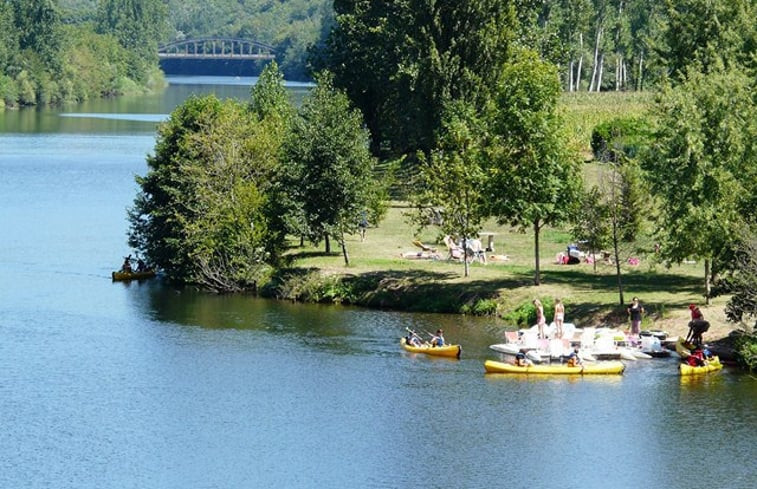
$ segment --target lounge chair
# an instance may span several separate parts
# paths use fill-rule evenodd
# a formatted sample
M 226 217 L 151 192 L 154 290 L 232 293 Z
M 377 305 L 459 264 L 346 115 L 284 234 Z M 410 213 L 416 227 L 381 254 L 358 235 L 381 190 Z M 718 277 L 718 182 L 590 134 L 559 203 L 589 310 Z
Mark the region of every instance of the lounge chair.
M 448 260 L 453 260 L 462 261 L 465 255 L 464 249 L 455 243 L 451 236 L 446 235 L 443 240 L 448 250 Z

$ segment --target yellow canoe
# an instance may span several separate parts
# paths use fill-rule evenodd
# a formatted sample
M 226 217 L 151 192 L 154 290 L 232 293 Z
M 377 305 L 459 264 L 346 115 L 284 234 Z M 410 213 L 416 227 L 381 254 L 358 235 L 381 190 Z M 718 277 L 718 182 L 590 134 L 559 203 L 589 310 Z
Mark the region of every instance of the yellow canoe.
M 131 272 L 116 271 L 112 272 L 112 281 L 118 281 L 141 280 L 151 278 L 155 276 L 156 272 L 153 270 L 147 270 L 149 271 L 135 272 L 137 271 Z
M 702 374 L 714 371 L 720 370 L 724 367 L 720 361 L 718 356 L 712 356 L 708 361 L 707 365 L 699 366 L 692 366 L 682 362 L 679 366 L 679 371 L 681 375 L 689 375 Z
M 587 364 L 571 367 L 564 364 L 516 366 L 517 365 L 489 360 L 487 360 L 484 365 L 487 373 L 507 373 L 530 374 L 578 375 L 599 374 L 622 374 L 625 368 L 624 363 L 617 361 L 612 361 Z
M 419 347 L 408 345 L 405 338 L 401 338 L 401 345 L 406 351 L 414 353 L 421 353 L 429 355 L 453 358 L 460 358 L 461 352 L 461 345 L 447 345 L 440 347 L 433 347 L 427 344 Z

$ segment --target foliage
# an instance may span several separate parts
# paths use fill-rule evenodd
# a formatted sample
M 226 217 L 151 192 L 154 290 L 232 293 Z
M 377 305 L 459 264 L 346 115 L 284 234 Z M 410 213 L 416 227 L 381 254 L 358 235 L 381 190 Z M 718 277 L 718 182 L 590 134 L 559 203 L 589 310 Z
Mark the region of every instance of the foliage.
M 753 332 L 757 331 L 757 235 L 753 230 L 745 229 L 736 232 L 737 242 L 733 261 L 726 266 L 727 272 L 717 281 L 714 293 L 718 295 L 727 294 L 731 295 L 725 310 L 728 320 L 742 326 L 745 330 Z
M 427 153 L 434 147 L 436 134 L 441 128 L 445 104 L 454 100 L 464 100 L 481 110 L 497 78 L 501 65 L 507 57 L 515 29 L 513 1 L 481 0 L 462 2 L 430 2 L 423 0 L 400 0 L 385 2 L 357 0 L 334 2 L 335 24 L 322 50 L 313 59 L 315 68 L 331 70 L 335 76 L 335 84 L 344 90 L 363 113 L 373 138 L 372 148 L 377 154 L 381 149 L 396 155 L 420 151 Z
M 326 239 L 328 253 L 329 237 L 335 238 L 341 245 L 345 263 L 350 264 L 344 236 L 357 231 L 360 214 L 366 210 L 371 202 L 373 170 L 375 163 L 368 149 L 368 133 L 363 126 L 361 114 L 351 107 L 346 96 L 334 88 L 330 76 L 324 74 L 318 78 L 318 84 L 305 99 L 292 125 L 292 129 L 284 145 L 284 160 L 287 170 L 282 176 L 282 184 L 290 196 L 290 201 L 299 203 L 311 239 Z
M 743 367 L 751 372 L 757 371 L 757 332 L 753 331 L 750 333 L 743 333 L 736 339 L 734 347 L 738 361 Z
M 498 302 L 494 299 L 478 299 L 472 304 L 474 305 L 464 304 L 461 308 L 460 313 L 465 314 L 471 314 L 477 316 L 496 316 L 498 309 Z
M 503 320 L 521 327 L 529 327 L 536 323 L 537 319 L 536 309 L 532 301 L 521 303 L 521 304 L 503 316 Z M 554 300 L 551 298 L 542 298 L 540 301 L 543 307 L 545 318 L 553 317 L 554 313 Z
M 646 118 L 638 117 L 620 117 L 596 125 L 592 131 L 591 144 L 595 159 L 606 162 L 618 162 L 622 155 L 628 158 L 635 158 L 650 144 L 651 130 L 651 125 Z
M 656 105 L 658 121 L 654 135 L 654 142 L 643 163 L 653 190 L 662 199 L 658 232 L 662 242 L 662 253 L 665 258 L 679 263 L 689 257 L 712 260 L 712 275 L 721 270 L 724 256 L 732 255 L 734 231 L 754 222 L 755 195 L 757 182 L 757 166 L 755 162 L 757 134 L 757 123 L 755 119 L 754 80 L 736 71 L 704 74 L 690 71 L 682 84 L 663 93 Z M 705 291 L 711 277 L 706 276 Z
M 665 32 L 666 40 L 664 58 L 670 73 L 678 82 L 685 82 L 689 68 L 706 74 L 723 69 L 746 69 L 754 76 L 757 72 L 757 59 L 754 54 L 757 43 L 757 26 L 754 21 L 757 16 L 757 4 L 752 0 L 679 0 L 667 3 L 668 27 Z
M 291 216 L 296 214 L 297 203 L 289 200 L 287 191 L 281 184 L 282 180 L 281 175 L 287 172 L 287 168 L 281 165 L 281 156 L 282 146 L 287 135 L 296 112 L 290 101 L 284 85 L 283 75 L 279 70 L 278 65 L 275 61 L 268 64 L 261 74 L 257 82 L 251 89 L 251 97 L 249 108 L 254 118 L 258 121 L 261 133 L 268 135 L 264 140 L 271 144 L 266 150 L 271 156 L 269 160 L 271 164 L 264 168 L 258 168 L 258 181 L 269 197 L 263 209 L 269 223 L 266 247 L 272 262 L 277 263 L 284 246 L 287 233 L 293 233 L 300 230 Z
M 476 118 L 475 108 L 460 101 L 448 104 L 438 149 L 432 150 L 428 161 L 422 154 L 418 177 L 418 193 L 414 198 L 417 209 L 416 220 L 421 226 L 426 226 L 425 211 L 430 208 L 441 209 L 443 219 L 439 225 L 443 233 L 458 237 L 466 244 L 470 238 L 475 237 L 481 228 L 481 223 L 486 214 L 486 204 L 484 190 L 485 174 L 483 170 L 484 154 L 480 135 L 484 133 L 481 121 Z M 465 277 L 469 274 L 468 263 L 465 259 Z
M 541 60 L 533 53 L 524 50 L 504 68 L 493 104 L 490 108 L 490 129 L 493 140 L 489 190 L 491 211 L 500 221 L 521 227 L 532 226 L 535 232 L 535 284 L 540 284 L 539 263 L 539 232 L 543 226 L 571 219 L 579 202 L 582 181 L 577 155 L 568 145 L 556 107 L 560 89 L 552 66 Z
M 146 176 L 136 178 L 141 189 L 129 214 L 131 225 L 129 243 L 174 280 L 202 285 L 220 291 L 232 291 L 253 288 L 266 271 L 267 258 L 264 247 L 267 225 L 262 209 L 265 197 L 260 188 L 258 168 L 270 165 L 265 136 L 241 104 L 231 101 L 221 102 L 214 97 L 190 98 L 173 112 L 169 121 L 160 126 L 155 154 L 147 158 L 150 170 Z
M 45 105 L 78 102 L 91 98 L 144 91 L 162 83 L 162 76 L 158 71 L 156 54 L 151 51 L 149 59 L 143 60 L 117 42 L 116 38 L 104 31 L 100 34 L 95 33 L 91 24 L 82 20 L 77 23 L 63 21 L 53 2 L 45 0 L 36 0 L 27 2 L 0 2 L 0 90 L 5 106 Z
M 609 245 L 611 238 L 611 232 L 609 220 L 610 210 L 599 187 L 594 185 L 591 189 L 585 192 L 581 200 L 581 204 L 571 233 L 575 241 L 582 242 L 584 247 L 594 254 Z M 596 256 L 595 258 L 594 267 L 596 271 Z
M 317 303 L 343 303 L 348 304 L 353 302 L 351 285 L 339 275 L 325 275 L 314 271 L 302 275 L 290 274 L 284 274 L 279 280 L 275 291 L 269 291 L 265 294 L 281 298 L 302 302 Z
M 167 27 L 167 9 L 162 0 L 98 0 L 97 21 L 97 31 L 101 34 L 112 34 L 126 50 L 130 57 L 127 76 L 136 81 L 143 83 L 147 81 L 150 67 L 157 64 L 157 49 L 159 40 L 163 38 Z

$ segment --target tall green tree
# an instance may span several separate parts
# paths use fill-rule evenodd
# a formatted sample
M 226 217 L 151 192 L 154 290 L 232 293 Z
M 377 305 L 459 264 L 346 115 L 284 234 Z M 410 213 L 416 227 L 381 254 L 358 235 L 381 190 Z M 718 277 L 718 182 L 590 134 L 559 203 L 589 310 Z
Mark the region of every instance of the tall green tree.
M 258 125 L 266 137 L 261 139 L 270 143 L 266 150 L 269 156 L 266 161 L 270 164 L 256 168 L 261 188 L 269 195 L 264 209 L 268 222 L 268 236 L 266 244 L 272 262 L 277 262 L 284 248 L 287 234 L 302 234 L 303 224 L 302 213 L 297 211 L 298 203 L 289 199 L 289 193 L 282 182 L 282 176 L 289 171 L 282 163 L 282 146 L 290 130 L 296 111 L 290 99 L 289 93 L 284 85 L 284 78 L 275 60 L 266 66 L 251 91 L 250 110 Z
M 233 101 L 222 102 L 212 96 L 201 98 L 192 97 L 172 112 L 170 120 L 160 126 L 154 155 L 147 157 L 149 170 L 146 176 L 137 178 L 140 190 L 129 213 L 130 226 L 129 243 L 172 279 L 181 282 L 197 284 L 220 291 L 238 291 L 253 288 L 268 269 L 265 245 L 267 223 L 262 209 L 267 196 L 262 192 L 256 168 L 269 166 L 266 137 L 243 105 Z
M 317 85 L 305 99 L 292 125 L 292 129 L 284 145 L 284 162 L 288 170 L 282 177 L 284 187 L 290 190 L 292 201 L 299 202 L 313 240 L 326 239 L 326 253 L 330 252 L 330 238 L 334 237 L 340 245 L 345 262 L 349 266 L 349 256 L 346 244 L 346 236 L 357 231 L 360 216 L 371 203 L 374 161 L 368 146 L 369 136 L 359 111 L 351 107 L 349 100 L 344 93 L 334 88 L 330 74 L 324 73 L 317 78 Z
M 18 31 L 15 27 L 15 20 L 13 6 L 7 2 L 0 2 L 0 76 L 6 73 L 9 64 L 13 58 L 17 55 L 19 47 Z
M 157 50 L 159 41 L 165 37 L 168 28 L 167 19 L 167 9 L 165 3 L 161 0 L 98 0 L 97 21 L 98 32 L 102 34 L 110 34 L 116 37 L 121 45 L 126 48 L 132 56 L 128 75 L 131 79 L 145 82 L 151 67 L 157 66 L 158 60 Z
M 610 208 L 605 201 L 605 196 L 598 186 L 594 186 L 582 196 L 581 204 L 578 210 L 574 225 L 571 231 L 572 236 L 576 241 L 583 242 L 590 253 L 594 258 L 593 266 L 596 273 L 597 267 L 597 253 L 611 243 L 611 228 L 609 222 Z
M 695 70 L 707 73 L 721 69 L 745 68 L 756 76 L 757 58 L 754 54 L 757 49 L 757 3 L 751 0 L 666 0 L 669 21 L 665 35 L 666 43 L 664 56 L 670 73 L 675 80 L 681 82 L 685 80 L 687 68 L 691 66 Z
M 374 138 L 373 149 L 386 147 L 393 154 L 414 153 L 417 149 L 426 153 L 435 147 L 435 136 L 441 128 L 444 107 L 447 102 L 462 99 L 481 109 L 497 79 L 500 67 L 507 58 L 510 46 L 515 36 L 517 25 L 514 0 L 478 0 L 462 2 L 450 0 L 401 0 L 387 1 L 347 0 L 335 2 L 336 25 L 317 66 L 335 72 L 335 86 L 343 88 L 365 116 Z
M 440 226 L 445 234 L 460 237 L 465 246 L 464 275 L 469 276 L 468 252 L 467 247 L 468 240 L 476 236 L 487 211 L 484 192 L 486 176 L 482 134 L 485 130 L 473 107 L 460 100 L 449 104 L 445 112 L 445 118 L 438 148 L 432 150 L 428 159 L 422 156 L 419 168 L 419 192 L 413 199 L 419 211 L 421 225 L 427 223 L 425 210 L 431 208 L 442 210 L 443 217 Z
M 18 41 L 20 50 L 29 50 L 37 54 L 46 66 L 56 71 L 60 69 L 59 58 L 62 49 L 61 24 L 60 14 L 54 0 L 15 0 L 11 2 L 14 7 L 15 26 L 19 34 Z
M 658 123 L 651 148 L 643 162 L 654 192 L 662 199 L 659 227 L 663 256 L 676 263 L 690 257 L 705 260 L 705 294 L 709 302 L 711 280 L 721 269 L 722 259 L 732 248 L 736 230 L 755 221 L 757 182 L 757 122 L 755 118 L 754 79 L 738 71 L 720 71 L 705 73 L 689 70 L 683 83 L 662 93 L 655 108 Z
M 544 226 L 562 223 L 571 219 L 580 200 L 582 180 L 577 153 L 569 146 L 567 137 L 562 131 L 562 122 L 556 108 L 561 89 L 554 65 L 543 61 L 533 51 L 521 50 L 513 61 L 505 66 L 491 112 L 492 152 L 491 158 L 489 198 L 492 213 L 502 222 L 533 229 L 535 260 L 534 284 L 540 285 L 539 236 Z

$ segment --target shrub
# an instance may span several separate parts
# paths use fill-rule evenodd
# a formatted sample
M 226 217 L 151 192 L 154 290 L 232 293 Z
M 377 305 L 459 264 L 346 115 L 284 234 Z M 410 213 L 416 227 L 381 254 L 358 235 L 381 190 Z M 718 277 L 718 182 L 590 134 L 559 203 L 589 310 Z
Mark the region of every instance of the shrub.
M 504 315 L 503 318 L 507 321 L 522 327 L 530 327 L 536 323 L 536 311 L 535 307 L 531 301 L 521 304 L 514 310 Z M 554 312 L 554 306 L 553 299 L 540 299 L 544 309 L 545 318 L 549 318 L 553 316 Z M 547 319 L 547 324 L 549 324 L 551 320 Z
M 757 333 L 752 332 L 750 335 L 746 333 L 738 337 L 735 343 L 735 349 L 738 363 L 751 372 L 752 371 L 757 370 Z
M 470 309 L 470 313 L 477 316 L 491 316 L 496 315 L 498 307 L 498 302 L 494 299 L 481 299 L 476 301 Z
M 633 158 L 637 156 L 641 150 L 649 145 L 651 134 L 651 128 L 649 122 L 643 118 L 617 118 L 599 124 L 592 130 L 591 145 L 595 160 L 607 162 L 618 162 L 622 156 Z

